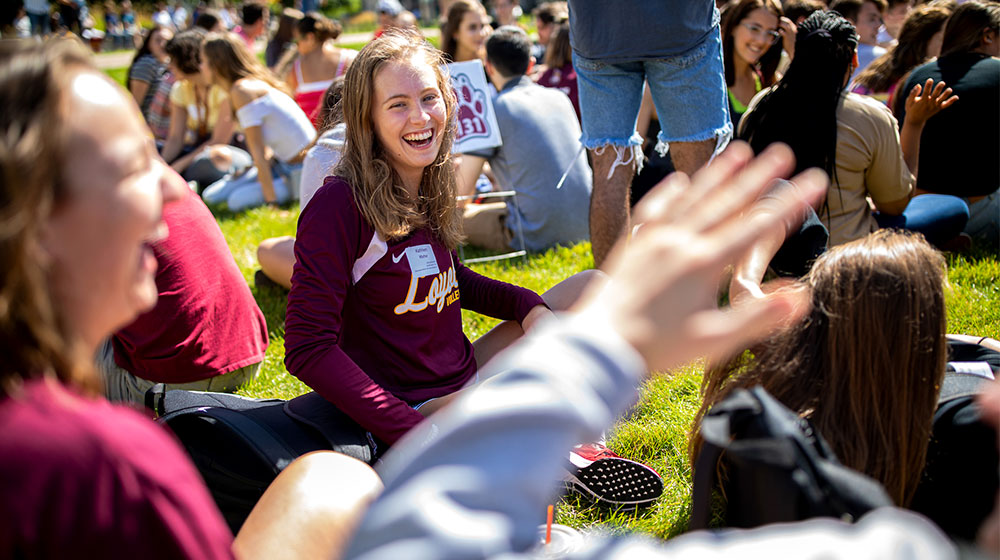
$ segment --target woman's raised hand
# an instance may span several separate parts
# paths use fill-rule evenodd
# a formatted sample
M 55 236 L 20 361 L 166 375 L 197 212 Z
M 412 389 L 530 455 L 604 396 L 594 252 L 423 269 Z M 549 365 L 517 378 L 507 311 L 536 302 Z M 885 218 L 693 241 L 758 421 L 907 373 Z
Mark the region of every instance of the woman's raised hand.
M 792 20 L 783 16 L 779 20 L 779 32 L 782 38 L 782 48 L 788 53 L 789 59 L 794 58 L 795 45 L 797 34 L 797 26 Z
M 630 241 L 620 241 L 607 261 L 610 281 L 591 288 L 576 309 L 593 325 L 606 325 L 616 331 L 644 357 L 650 370 L 668 369 L 701 356 L 720 357 L 758 340 L 780 324 L 806 312 L 809 296 L 803 291 L 779 291 L 728 310 L 718 309 L 717 291 L 724 268 L 741 258 L 765 230 L 799 218 L 803 206 L 821 197 L 826 192 L 827 178 L 820 170 L 809 170 L 793 178 L 798 187 L 781 193 L 771 219 L 748 222 L 743 215 L 772 180 L 784 176 L 794 168 L 794 157 L 788 146 L 774 145 L 755 158 L 746 143 L 737 142 L 690 179 L 678 172 L 666 178 L 635 208 L 634 221 L 641 224 Z
M 910 91 L 905 102 L 906 122 L 921 125 L 941 110 L 951 106 L 960 98 L 956 95 L 952 95 L 953 90 L 946 85 L 944 81 L 940 81 L 935 85 L 932 78 L 928 78 L 923 86 L 917 84 Z

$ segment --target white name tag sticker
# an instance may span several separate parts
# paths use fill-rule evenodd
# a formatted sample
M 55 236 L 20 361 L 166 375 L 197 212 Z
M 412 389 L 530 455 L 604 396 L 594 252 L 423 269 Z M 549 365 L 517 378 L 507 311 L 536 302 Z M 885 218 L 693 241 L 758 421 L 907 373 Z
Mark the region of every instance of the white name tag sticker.
M 413 275 L 417 278 L 439 274 L 440 270 L 432 247 L 428 244 L 409 247 L 405 250 L 406 256 Z
M 988 362 L 948 362 L 955 370 L 956 372 L 975 375 L 991 380 L 994 380 L 994 375 Z

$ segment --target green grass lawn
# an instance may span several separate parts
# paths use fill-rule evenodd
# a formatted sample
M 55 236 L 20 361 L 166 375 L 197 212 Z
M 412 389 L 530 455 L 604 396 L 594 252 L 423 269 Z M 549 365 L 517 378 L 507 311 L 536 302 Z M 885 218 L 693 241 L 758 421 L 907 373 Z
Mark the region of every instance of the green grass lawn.
M 610 432 L 609 445 L 624 456 L 649 464 L 663 476 L 665 484 L 664 494 L 652 508 L 638 514 L 623 514 L 596 509 L 572 496 L 557 504 L 557 522 L 581 528 L 597 526 L 611 532 L 643 532 L 667 539 L 686 530 L 690 506 L 691 477 L 686 458 L 686 435 L 698 404 L 698 389 L 701 377 L 701 365 L 694 364 L 679 370 L 655 376 L 643 386 L 639 404 Z M 260 377 L 240 392 L 246 396 L 290 398 L 308 391 L 307 387 L 286 372 L 283 366 L 285 291 L 277 288 L 254 286 L 253 277 L 258 267 L 255 254 L 257 243 L 268 237 L 294 234 L 298 208 L 282 210 L 262 208 L 235 215 L 219 213 L 219 223 L 240 268 L 266 317 L 271 341 Z M 1000 260 L 981 251 L 970 255 L 949 257 L 948 327 L 950 332 L 998 336 L 1000 328 Z M 520 260 L 472 265 L 478 272 L 541 292 L 568 276 L 593 266 L 589 243 L 568 248 L 561 248 Z M 493 319 L 463 310 L 463 319 L 466 333 L 472 340 L 484 333 L 497 322 Z
M 648 533 L 663 538 L 675 536 L 686 529 L 690 505 L 691 479 L 686 457 L 686 434 L 698 405 L 698 388 L 701 377 L 701 367 L 694 365 L 656 377 L 644 384 L 639 405 L 611 432 L 609 444 L 622 455 L 649 464 L 663 476 L 665 484 L 664 494 L 653 507 L 638 514 L 621 514 L 598 510 L 573 497 L 565 498 L 557 507 L 557 522 L 583 528 L 599 525 L 605 530 Z M 240 392 L 246 396 L 291 398 L 309 390 L 306 386 L 286 372 L 283 365 L 284 344 L 285 291 L 274 287 L 254 285 L 253 278 L 257 269 L 256 248 L 261 239 L 282 235 L 294 235 L 298 211 L 296 206 L 284 211 L 261 207 L 235 216 L 224 212 L 218 215 L 220 225 L 236 260 L 266 318 L 271 341 L 261 373 L 255 381 Z M 949 256 L 948 332 L 997 336 L 1000 332 L 1000 259 L 981 250 L 968 255 Z M 574 273 L 593 267 L 589 243 L 570 248 L 556 249 L 521 260 L 473 265 L 474 269 L 486 275 L 542 292 Z M 465 333 L 473 340 L 493 327 L 498 321 L 463 310 Z M 126 68 L 106 71 L 123 84 Z M 360 49 L 362 45 L 343 45 Z

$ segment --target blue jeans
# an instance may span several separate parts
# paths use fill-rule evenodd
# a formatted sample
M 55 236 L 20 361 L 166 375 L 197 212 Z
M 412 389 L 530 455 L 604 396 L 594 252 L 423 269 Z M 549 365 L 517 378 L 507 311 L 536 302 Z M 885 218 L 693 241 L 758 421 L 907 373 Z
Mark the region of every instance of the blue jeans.
M 265 202 L 261 186 L 257 177 L 257 167 L 252 167 L 245 173 L 237 177 L 226 176 L 212 184 L 203 191 L 202 197 L 208 205 L 217 205 L 225 202 L 231 212 L 235 212 L 254 207 L 262 206 Z M 301 172 L 301 164 L 289 164 L 281 162 L 275 162 L 272 166 L 272 172 L 273 184 L 277 202 L 281 204 L 286 203 L 293 198 L 293 194 L 297 189 L 297 182 Z
M 963 199 L 951 195 L 926 194 L 913 197 L 901 215 L 893 216 L 876 212 L 874 216 L 880 227 L 904 229 L 921 233 L 932 244 L 939 245 L 956 237 L 962 232 L 969 218 L 969 208 Z
M 212 160 L 207 149 L 194 158 L 182 174 L 183 178 L 187 181 L 195 181 L 201 189 L 222 179 L 227 175 L 231 175 L 239 173 L 253 165 L 253 160 L 249 153 L 233 146 L 226 146 L 225 149 L 229 151 L 231 160 L 228 169 L 219 169 Z
M 965 232 L 979 241 L 985 242 L 988 247 L 995 249 L 1000 248 L 1000 189 L 976 202 L 969 204 L 970 218 L 965 228 Z
M 30 12 L 27 12 L 31 28 L 31 34 L 37 36 L 47 35 L 51 32 L 50 25 L 50 15 L 47 13 L 38 14 Z
M 642 139 L 636 131 L 636 122 L 642 98 L 644 82 L 648 82 L 661 127 L 658 138 L 661 144 L 672 142 L 698 142 L 718 137 L 722 146 L 731 135 L 733 128 L 729 117 L 726 85 L 723 76 L 723 61 L 719 30 L 717 26 L 702 43 L 684 54 L 670 58 L 611 63 L 587 58 L 573 54 L 573 64 L 577 74 L 582 127 L 581 142 L 589 149 L 610 145 L 625 147 L 641 145 Z

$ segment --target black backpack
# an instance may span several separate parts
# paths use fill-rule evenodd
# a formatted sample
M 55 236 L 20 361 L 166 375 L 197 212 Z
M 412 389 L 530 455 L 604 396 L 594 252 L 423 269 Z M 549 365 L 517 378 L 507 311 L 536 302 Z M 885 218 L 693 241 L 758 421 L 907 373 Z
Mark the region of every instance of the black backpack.
M 277 399 L 253 399 L 230 394 L 174 390 L 165 392 L 162 385 L 156 385 L 146 393 L 146 404 L 177 437 L 200 473 L 233 533 L 237 533 L 252 509 L 274 478 L 297 457 L 316 450 L 334 450 L 372 464 L 385 448 L 352 420 L 316 393 L 309 393 L 288 401 Z
M 749 528 L 772 523 L 797 521 L 822 516 L 853 521 L 874 508 L 892 505 L 892 501 L 878 482 L 841 464 L 821 436 L 807 420 L 801 418 L 771 396 L 761 386 L 749 389 L 738 389 L 714 406 L 703 418 L 701 428 L 704 444 L 694 467 L 693 508 L 690 523 L 691 530 L 710 528 L 712 508 L 712 492 L 717 484 L 717 474 L 721 459 L 726 469 L 726 479 L 721 486 L 726 498 L 724 526 Z
M 981 421 L 978 407 L 974 397 L 988 381 L 989 370 L 995 376 L 1000 373 L 1000 353 L 972 344 L 949 341 L 950 357 L 933 422 L 933 431 L 928 450 L 925 470 L 910 507 L 935 522 L 945 533 L 960 540 L 973 541 L 980 526 L 993 509 L 1000 485 L 998 441 L 997 431 L 991 426 Z M 978 364 L 981 373 L 975 373 L 972 364 Z

